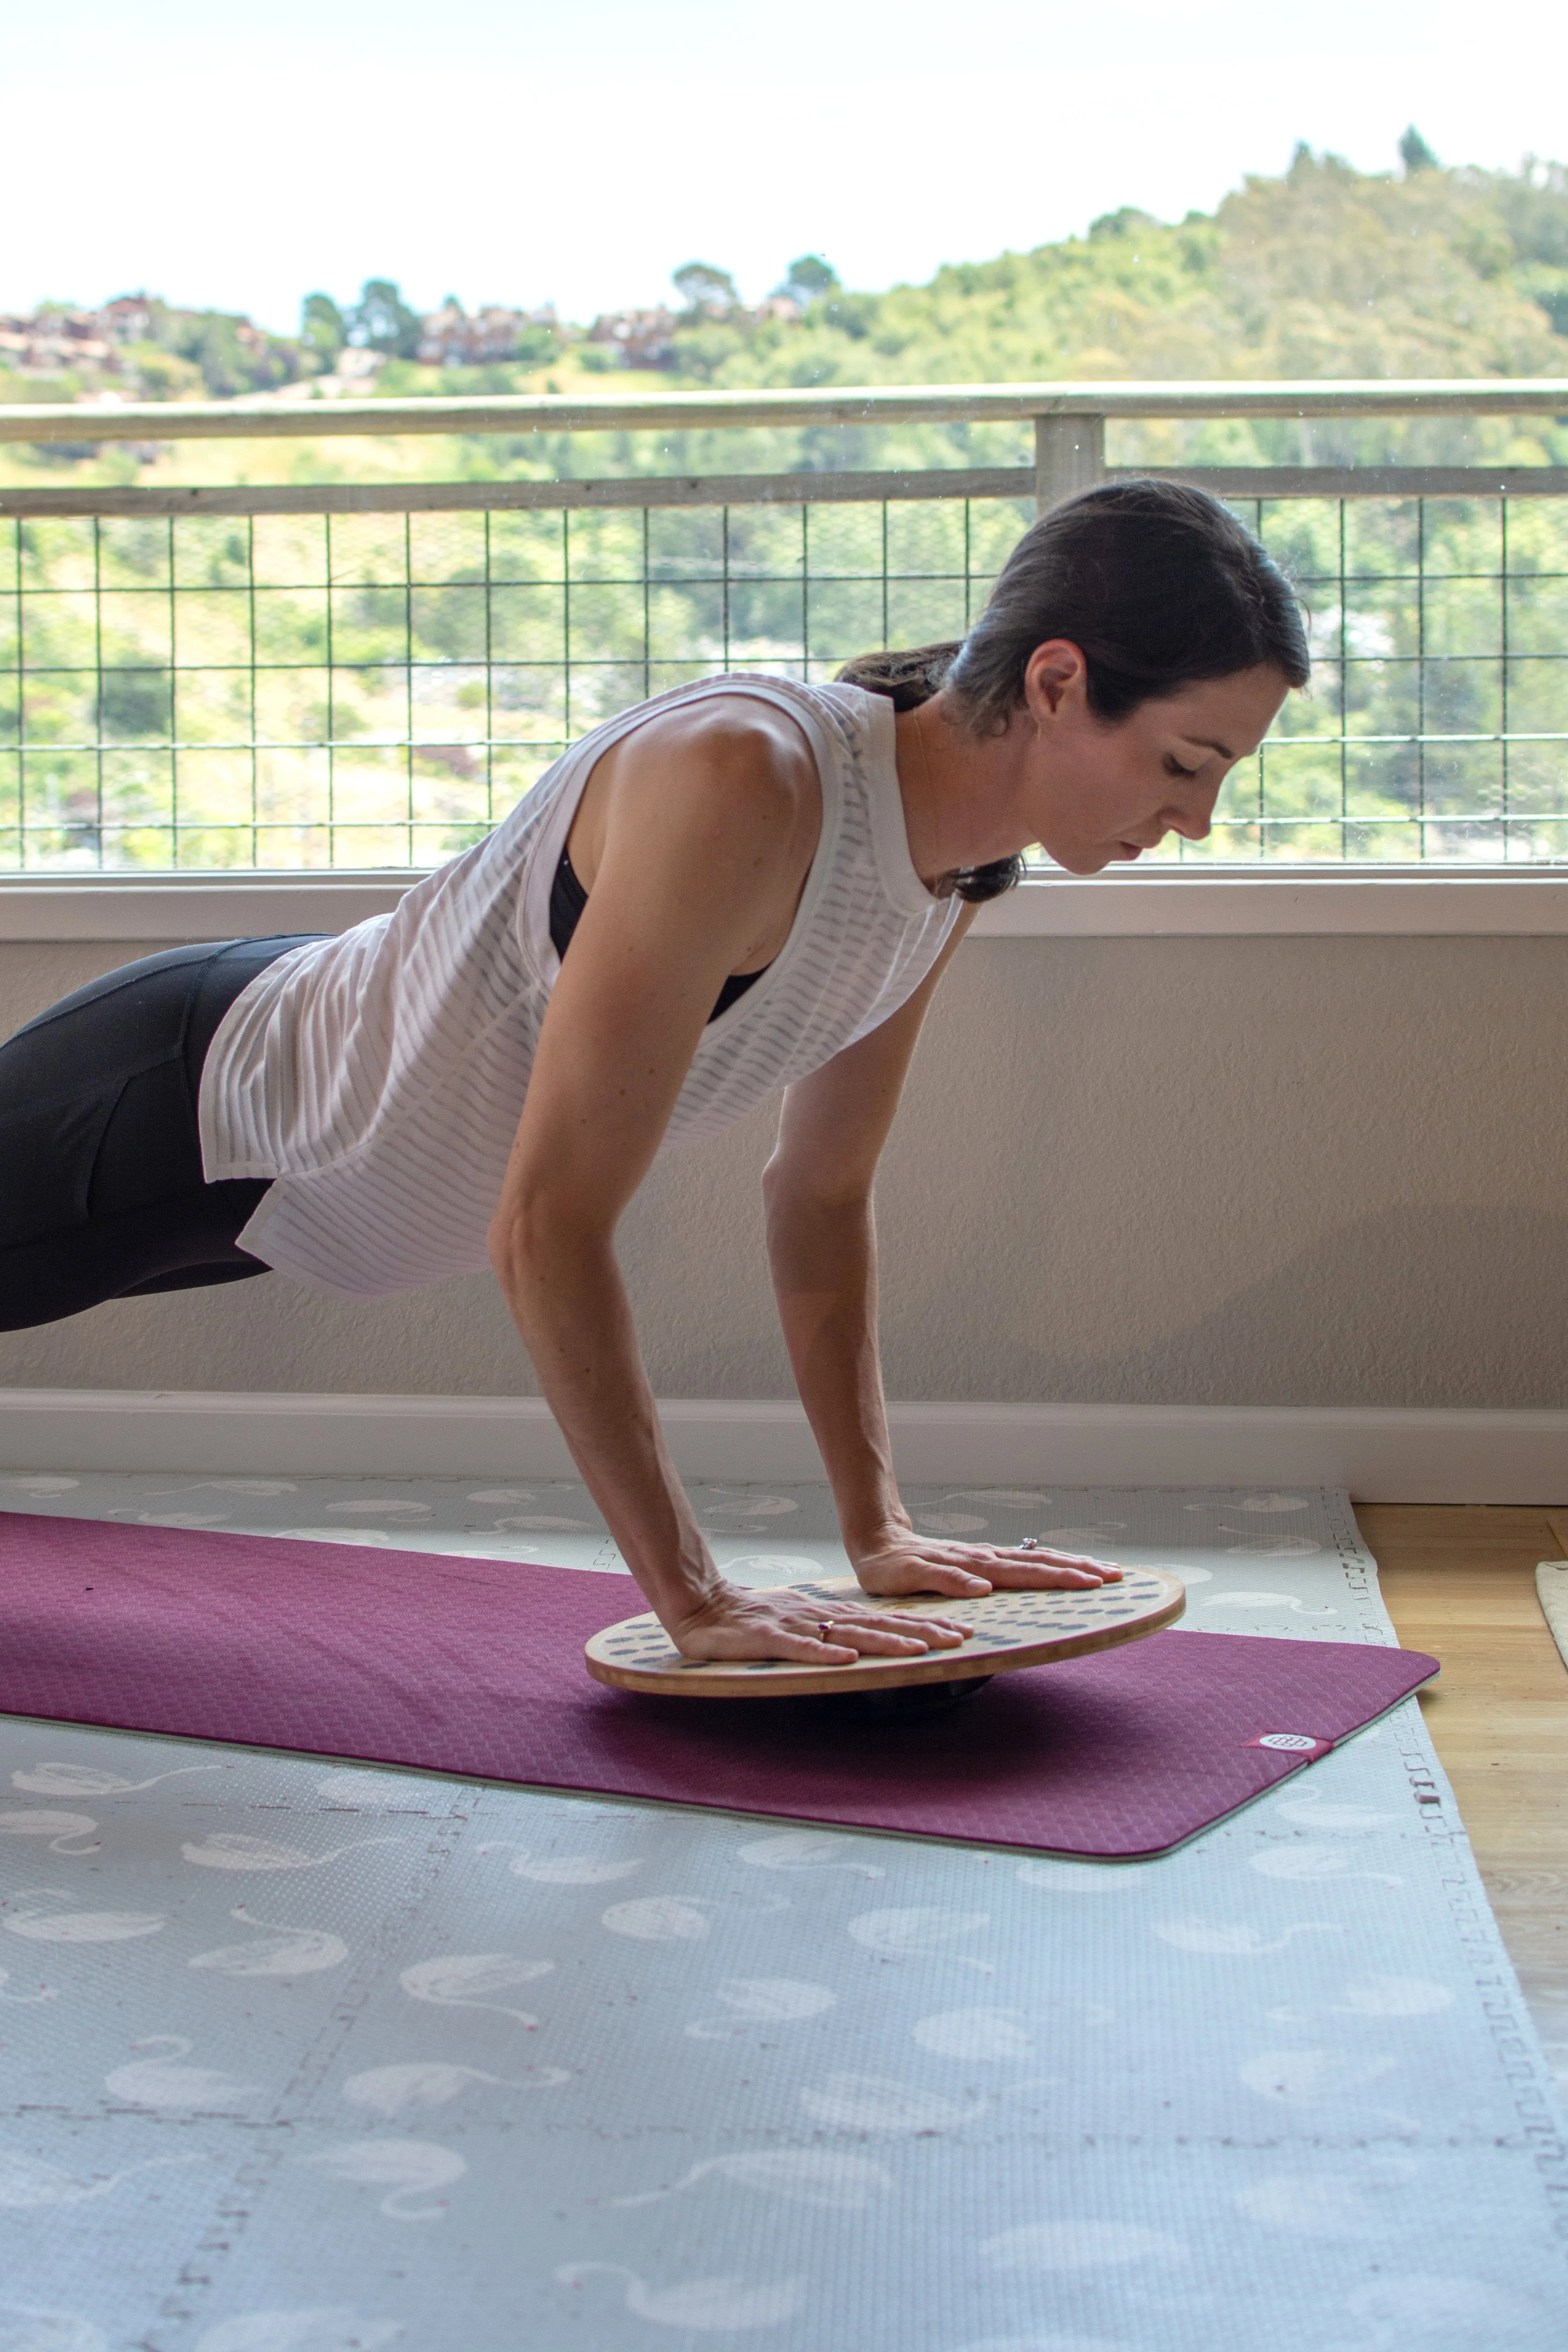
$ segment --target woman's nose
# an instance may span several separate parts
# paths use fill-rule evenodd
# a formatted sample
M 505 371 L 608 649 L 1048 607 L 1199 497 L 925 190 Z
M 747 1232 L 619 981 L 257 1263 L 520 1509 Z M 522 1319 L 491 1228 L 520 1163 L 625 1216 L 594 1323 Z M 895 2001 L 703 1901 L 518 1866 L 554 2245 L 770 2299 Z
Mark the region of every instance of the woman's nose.
M 1197 842 L 1206 839 L 1210 832 L 1216 796 L 1207 796 L 1202 804 L 1195 807 L 1177 808 L 1166 812 L 1165 828 L 1187 840 Z
M 1210 832 L 1214 812 L 1225 779 L 1222 775 L 1218 781 L 1196 793 L 1186 795 L 1168 817 L 1169 827 L 1186 839 L 1196 842 L 1207 839 Z

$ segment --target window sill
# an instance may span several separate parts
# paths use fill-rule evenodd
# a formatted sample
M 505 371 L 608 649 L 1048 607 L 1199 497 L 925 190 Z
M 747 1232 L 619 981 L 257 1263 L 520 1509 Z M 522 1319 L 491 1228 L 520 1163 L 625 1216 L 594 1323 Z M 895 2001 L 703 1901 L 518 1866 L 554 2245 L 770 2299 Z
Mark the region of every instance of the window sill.
M 1339 867 L 1211 868 L 1155 866 L 1084 877 L 1059 875 L 1035 877 L 980 910 L 974 935 L 984 938 L 1100 937 L 1568 935 L 1568 868 L 1390 866 L 1355 871 Z
M 187 941 L 294 932 L 337 932 L 395 907 L 420 873 L 340 870 L 320 873 L 145 874 L 78 877 L 68 875 L 17 876 L 0 882 L 0 941 Z
M 978 938 L 1303 936 L 1568 936 L 1568 868 L 1393 866 L 1353 872 L 1341 868 L 1206 869 L 1149 867 L 1096 877 L 1039 876 L 981 909 L 974 931 Z M 18 877 L 0 882 L 0 942 L 178 941 L 312 930 L 337 931 L 395 906 L 417 873 L 339 870 L 331 873 Z

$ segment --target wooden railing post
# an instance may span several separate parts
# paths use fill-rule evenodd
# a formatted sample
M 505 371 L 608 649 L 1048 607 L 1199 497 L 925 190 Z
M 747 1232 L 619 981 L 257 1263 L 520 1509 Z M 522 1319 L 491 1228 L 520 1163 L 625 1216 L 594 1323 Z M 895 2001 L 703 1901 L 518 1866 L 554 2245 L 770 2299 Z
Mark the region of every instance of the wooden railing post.
M 1063 499 L 1104 479 L 1104 416 L 1100 415 L 1039 415 L 1035 419 L 1036 517 Z

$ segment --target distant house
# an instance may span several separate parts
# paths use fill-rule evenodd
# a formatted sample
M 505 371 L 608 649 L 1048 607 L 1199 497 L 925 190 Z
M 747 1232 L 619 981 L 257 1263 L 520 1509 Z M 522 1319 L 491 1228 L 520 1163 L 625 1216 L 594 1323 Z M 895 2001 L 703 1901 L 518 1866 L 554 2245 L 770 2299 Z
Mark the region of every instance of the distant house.
M 78 366 L 99 367 L 113 363 L 116 354 L 105 333 L 102 313 L 48 306 L 34 315 L 0 318 L 0 352 L 8 366 L 47 373 Z
M 587 339 L 591 344 L 612 346 L 620 352 L 623 365 L 633 368 L 658 369 L 670 367 L 674 358 L 674 334 L 679 322 L 675 313 L 664 307 L 647 310 L 633 310 L 600 315 L 590 329 Z
M 156 331 L 156 312 L 163 308 L 143 291 L 115 298 L 104 305 L 97 315 L 105 337 L 116 343 L 125 344 L 154 340 Z
M 213 326 L 233 339 L 241 374 L 264 386 L 295 373 L 292 347 L 240 314 L 202 313 L 175 309 L 142 291 L 117 297 L 93 310 L 47 304 L 32 315 L 0 319 L 0 364 L 47 374 L 79 369 L 124 379 L 136 377 L 146 346 L 156 345 L 201 360 L 191 343 Z
M 527 311 L 498 305 L 484 305 L 471 315 L 451 298 L 437 310 L 421 318 L 422 338 L 416 356 L 423 363 L 448 367 L 492 363 L 511 359 L 538 329 L 555 329 L 558 320 L 553 306 Z

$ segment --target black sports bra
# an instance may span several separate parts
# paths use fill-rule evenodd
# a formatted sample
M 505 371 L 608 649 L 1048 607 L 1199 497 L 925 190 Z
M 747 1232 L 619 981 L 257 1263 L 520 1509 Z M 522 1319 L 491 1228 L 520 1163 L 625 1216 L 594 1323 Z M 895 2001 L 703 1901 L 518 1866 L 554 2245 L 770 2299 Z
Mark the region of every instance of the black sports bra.
M 588 895 L 570 863 L 569 852 L 564 848 L 553 879 L 549 909 L 549 932 L 559 958 L 563 959 L 588 901 Z M 754 972 L 730 975 L 724 982 L 709 1021 L 718 1018 L 764 975 L 766 966 Z

